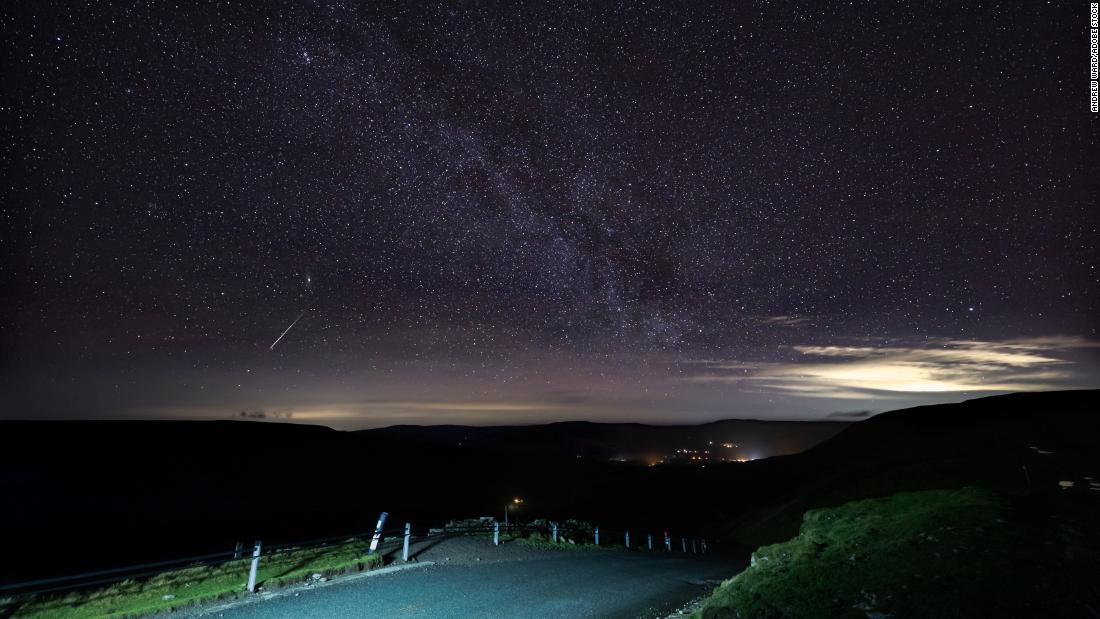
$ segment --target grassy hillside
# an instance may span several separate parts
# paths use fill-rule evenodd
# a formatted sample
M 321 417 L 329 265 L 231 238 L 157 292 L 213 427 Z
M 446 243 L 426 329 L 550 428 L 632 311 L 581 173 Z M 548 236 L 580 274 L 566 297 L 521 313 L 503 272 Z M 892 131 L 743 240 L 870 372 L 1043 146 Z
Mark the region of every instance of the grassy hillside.
M 949 617 L 1100 617 L 1100 588 L 1095 581 L 1100 561 L 1100 391 L 1076 391 L 991 397 L 962 403 L 894 411 L 851 426 L 841 434 L 802 454 L 751 463 L 742 468 L 760 481 L 732 485 L 718 508 L 730 515 L 718 530 L 727 537 L 757 548 L 750 568 L 721 586 L 695 617 L 710 619 L 730 617 L 853 617 L 864 618 Z M 720 482 L 725 472 L 715 471 L 713 481 Z
M 105 587 L 79 590 L 69 593 L 48 594 L 16 600 L 0 600 L 0 616 L 43 619 L 64 617 L 68 619 L 139 616 L 179 609 L 214 600 L 230 598 L 245 592 L 251 559 L 242 559 L 218 565 L 200 566 L 161 573 L 150 578 L 131 579 Z M 307 580 L 314 574 L 325 576 L 364 570 L 381 565 L 381 554 L 368 555 L 369 542 L 362 540 L 351 540 L 336 545 L 307 549 L 295 549 L 265 557 L 261 560 L 256 581 L 267 590 Z
M 1043 517 L 985 489 L 965 489 L 900 493 L 891 497 L 851 502 L 841 507 L 806 512 L 799 534 L 789 541 L 763 547 L 754 552 L 750 568 L 721 585 L 694 615 L 695 619 L 849 617 L 856 619 L 951 617 L 1095 617 L 1099 596 L 1093 577 L 1100 565 L 1100 547 L 1095 539 L 1082 539 L 1073 510 L 1064 505 L 1048 506 Z M 1093 498 L 1082 494 L 1060 498 L 1056 503 L 1076 503 L 1078 508 Z M 1100 513 L 1093 499 L 1087 509 L 1093 519 Z
M 788 538 L 796 533 L 804 512 L 814 508 L 837 506 L 852 500 L 885 496 L 904 491 L 980 486 L 1013 497 L 1044 495 L 1057 491 L 1059 482 L 1068 480 L 1087 486 L 1086 476 L 1100 477 L 1100 390 L 1015 394 L 985 398 L 954 404 L 921 407 L 889 412 L 851 426 L 837 436 L 801 454 L 746 464 L 737 479 L 744 490 L 732 493 L 729 502 L 721 506 L 726 521 L 715 531 L 716 535 L 754 547 Z M 718 471 L 713 482 L 722 483 Z

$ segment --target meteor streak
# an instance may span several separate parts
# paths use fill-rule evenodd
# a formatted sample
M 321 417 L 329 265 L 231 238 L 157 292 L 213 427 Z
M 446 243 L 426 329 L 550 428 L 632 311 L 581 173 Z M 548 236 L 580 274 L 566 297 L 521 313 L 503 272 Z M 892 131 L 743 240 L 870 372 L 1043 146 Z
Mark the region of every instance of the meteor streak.
M 273 350 L 274 348 L 302 317 L 306 313 L 303 311 L 282 333 L 274 342 L 270 345 L 269 350 Z

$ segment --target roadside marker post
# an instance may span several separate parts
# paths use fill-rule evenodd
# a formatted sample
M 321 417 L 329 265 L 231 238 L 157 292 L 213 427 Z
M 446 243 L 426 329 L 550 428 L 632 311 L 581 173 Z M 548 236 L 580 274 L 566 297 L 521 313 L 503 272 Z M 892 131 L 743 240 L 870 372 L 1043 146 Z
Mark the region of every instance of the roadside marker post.
M 706 554 L 707 550 L 707 546 L 704 538 L 702 541 L 701 539 L 701 546 L 702 554 Z
M 625 531 L 625 546 L 628 550 L 630 547 L 630 535 L 629 531 Z
M 682 550 L 685 554 L 687 551 L 686 542 L 686 538 L 683 538 L 682 536 Z
M 671 544 L 670 535 L 666 529 L 664 532 L 664 538 L 666 551 L 671 552 Z
M 693 554 L 697 553 L 697 544 L 695 539 L 693 537 L 692 544 L 692 552 Z
M 499 546 L 499 538 L 500 526 L 499 522 L 494 522 L 493 535 L 493 542 L 494 546 Z
M 405 527 L 403 549 L 403 561 L 408 563 L 409 557 L 409 551 L 411 532 L 411 523 L 406 523 Z
M 242 558 L 243 547 L 243 543 L 239 540 L 236 544 L 234 552 L 234 560 L 238 560 Z
M 552 531 L 552 539 L 553 543 L 558 543 L 558 527 L 557 523 L 552 523 L 551 527 Z
M 653 547 L 652 540 L 652 534 L 647 533 L 647 546 L 648 550 L 652 551 Z
M 255 543 L 247 585 L 247 589 L 250 593 L 255 592 L 259 561 L 260 559 L 262 542 L 258 539 Z
M 378 547 L 381 537 L 384 524 L 388 516 L 388 512 L 382 512 L 379 518 L 376 526 L 376 530 L 373 536 L 368 552 L 368 556 L 374 554 Z
M 598 526 L 594 528 L 594 542 L 596 546 L 599 546 L 599 528 Z

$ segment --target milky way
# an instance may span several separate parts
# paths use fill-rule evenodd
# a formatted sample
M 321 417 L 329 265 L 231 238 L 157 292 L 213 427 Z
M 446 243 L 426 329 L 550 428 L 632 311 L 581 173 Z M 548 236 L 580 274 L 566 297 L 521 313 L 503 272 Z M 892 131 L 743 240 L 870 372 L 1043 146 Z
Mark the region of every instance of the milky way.
M 691 421 L 728 417 L 807 417 L 1015 390 L 1097 386 L 1097 121 L 1088 111 L 1087 4 L 843 3 L 471 3 L 277 2 L 231 3 L 15 2 L 4 5 L 4 196 L 1 413 L 4 417 L 231 417 L 246 411 L 352 427 L 398 422 L 521 422 L 577 418 Z M 302 311 L 306 316 L 275 348 L 268 345 Z

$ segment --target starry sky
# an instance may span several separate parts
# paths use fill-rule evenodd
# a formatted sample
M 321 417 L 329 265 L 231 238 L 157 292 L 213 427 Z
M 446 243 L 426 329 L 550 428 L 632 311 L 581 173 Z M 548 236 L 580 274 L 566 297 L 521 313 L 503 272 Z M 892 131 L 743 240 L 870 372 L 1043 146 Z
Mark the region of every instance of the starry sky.
M 14 1 L 0 6 L 4 84 L 0 248 L 0 418 L 269 418 L 356 428 L 403 423 L 527 423 L 570 419 L 688 423 L 724 418 L 824 419 L 1004 392 L 1100 386 L 1097 117 L 1088 110 L 1088 6 L 1086 2 L 983 3 L 781 2 L 158 2 Z

